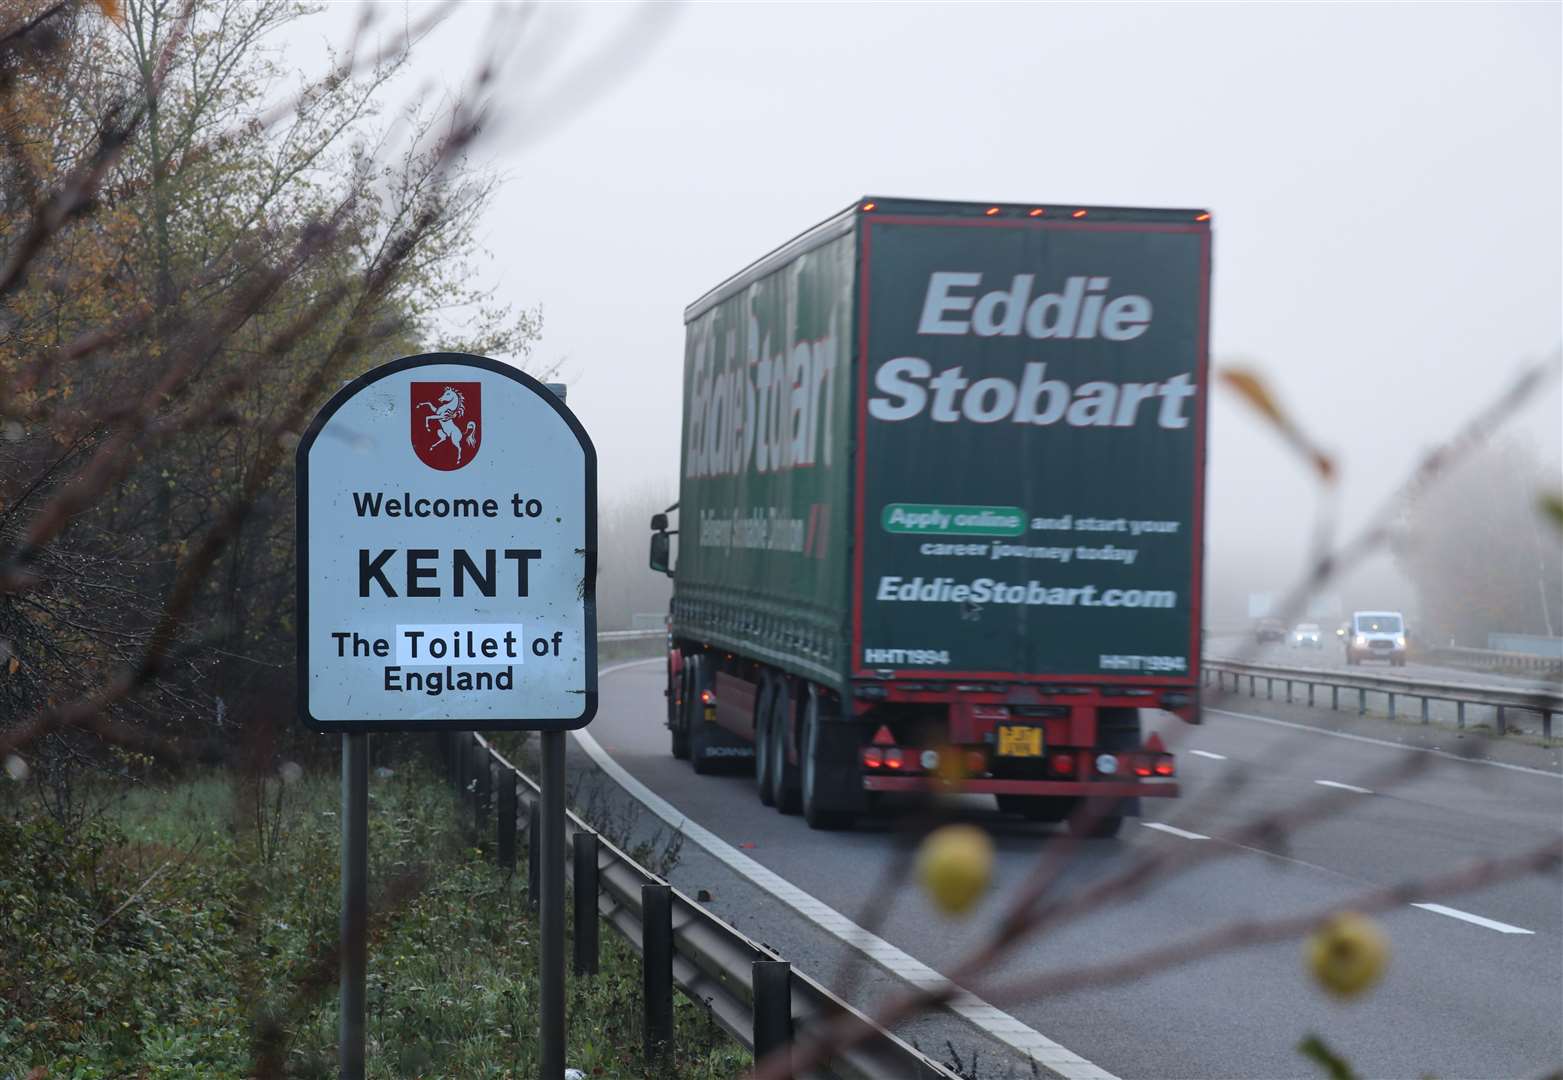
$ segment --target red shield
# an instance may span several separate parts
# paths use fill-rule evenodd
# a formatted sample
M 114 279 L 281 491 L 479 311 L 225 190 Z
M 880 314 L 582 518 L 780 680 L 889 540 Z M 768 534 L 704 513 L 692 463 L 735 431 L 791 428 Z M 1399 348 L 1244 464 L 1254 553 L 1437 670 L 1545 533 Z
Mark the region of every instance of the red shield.
M 443 471 L 453 471 L 469 463 L 476 457 L 481 445 L 482 428 L 481 407 L 481 384 L 477 382 L 426 382 L 412 381 L 411 386 L 411 444 L 419 459 L 432 468 Z

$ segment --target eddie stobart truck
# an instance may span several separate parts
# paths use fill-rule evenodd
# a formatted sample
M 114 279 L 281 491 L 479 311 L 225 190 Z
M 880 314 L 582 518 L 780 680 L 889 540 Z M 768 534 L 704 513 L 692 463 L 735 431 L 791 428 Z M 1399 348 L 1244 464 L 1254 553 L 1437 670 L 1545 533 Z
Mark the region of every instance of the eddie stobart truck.
M 678 519 L 653 518 L 652 567 L 672 574 L 667 689 L 672 752 L 704 773 L 719 762 L 752 758 L 760 800 L 820 828 L 841 827 L 891 793 L 942 791 L 958 775 L 962 792 L 994 794 L 1000 810 L 1110 835 L 1144 798 L 1176 795 L 1176 763 L 1155 734 L 1142 738 L 1140 710 L 1160 708 L 1197 723 L 1211 218 L 1207 212 L 1040 204 L 988 204 L 865 198 L 755 262 L 688 307 Z M 1083 798 L 1107 800 L 1074 814 Z

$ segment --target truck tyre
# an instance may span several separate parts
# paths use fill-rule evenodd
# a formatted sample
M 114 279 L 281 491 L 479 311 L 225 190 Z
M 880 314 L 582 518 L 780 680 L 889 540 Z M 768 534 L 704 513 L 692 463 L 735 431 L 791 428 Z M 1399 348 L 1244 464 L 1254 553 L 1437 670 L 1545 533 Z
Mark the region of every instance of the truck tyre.
M 1106 752 L 1118 754 L 1135 749 L 1142 745 L 1140 711 L 1132 708 L 1107 708 L 1099 711 L 1097 744 Z M 1068 826 L 1072 834 L 1095 838 L 1115 837 L 1121 829 L 1125 814 L 1138 812 L 1138 799 L 1119 799 L 1087 826 L 1081 818 L 1074 816 L 1069 817 Z
M 799 766 L 788 760 L 788 744 L 796 709 L 792 685 L 785 676 L 777 675 L 774 679 L 769 711 L 768 728 L 769 750 L 771 762 L 772 804 L 782 813 L 788 815 L 798 814 L 801 803 Z
M 770 744 L 771 716 L 771 705 L 775 683 L 769 672 L 765 671 L 761 674 L 759 690 L 756 696 L 754 723 L 755 776 L 757 792 L 762 805 L 771 806 L 775 803 L 772 774 L 773 766 L 772 748 Z
M 671 752 L 675 759 L 686 760 L 690 757 L 689 737 L 683 707 L 684 695 L 682 674 L 675 680 L 670 659 L 668 664 L 667 687 L 667 720 L 671 738 Z
M 821 830 L 836 830 L 848 826 L 852 820 L 852 814 L 826 808 L 827 795 L 824 760 L 825 744 L 819 707 L 820 693 L 816 690 L 809 693 L 804 715 L 803 728 L 799 751 L 801 778 L 801 802 L 803 815 L 810 828 Z
M 700 697 L 702 691 L 708 689 L 707 658 L 702 655 L 685 659 L 685 670 L 688 676 L 685 695 L 685 714 L 691 763 L 696 774 L 707 775 L 714 771 L 714 763 L 707 755 L 710 725 L 704 720 L 702 703 Z
M 1070 796 L 1031 796 L 1008 794 L 995 795 L 1000 812 L 1020 815 L 1029 821 L 1055 823 L 1066 820 L 1073 812 L 1079 800 Z

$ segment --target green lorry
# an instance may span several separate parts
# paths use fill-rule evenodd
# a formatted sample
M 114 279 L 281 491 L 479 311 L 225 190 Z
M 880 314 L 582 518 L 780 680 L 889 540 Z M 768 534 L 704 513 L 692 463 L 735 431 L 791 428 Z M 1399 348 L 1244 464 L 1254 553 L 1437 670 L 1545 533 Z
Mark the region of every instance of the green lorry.
M 652 521 L 651 566 L 672 575 L 667 689 L 672 751 L 699 771 L 752 759 L 760 799 L 821 828 L 841 826 L 893 793 L 950 790 L 996 795 L 1000 810 L 1110 835 L 1142 797 L 1176 795 L 1176 763 L 1155 734 L 1141 737 L 1140 709 L 1163 709 L 1197 723 L 1211 227 L 1205 211 L 864 198 L 745 268 L 686 309 L 681 481 L 676 523 L 661 513 Z

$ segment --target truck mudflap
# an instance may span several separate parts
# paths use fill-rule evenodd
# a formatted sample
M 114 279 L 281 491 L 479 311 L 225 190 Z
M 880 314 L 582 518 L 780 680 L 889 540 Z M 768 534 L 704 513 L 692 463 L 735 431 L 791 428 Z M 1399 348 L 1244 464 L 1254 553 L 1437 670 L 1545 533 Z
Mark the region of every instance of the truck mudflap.
M 935 776 L 904 776 L 866 775 L 861 778 L 863 791 L 933 794 L 943 793 L 1011 795 L 1129 798 L 1146 797 L 1177 797 L 1180 786 L 1175 782 L 1140 783 L 970 778 L 953 783 Z

